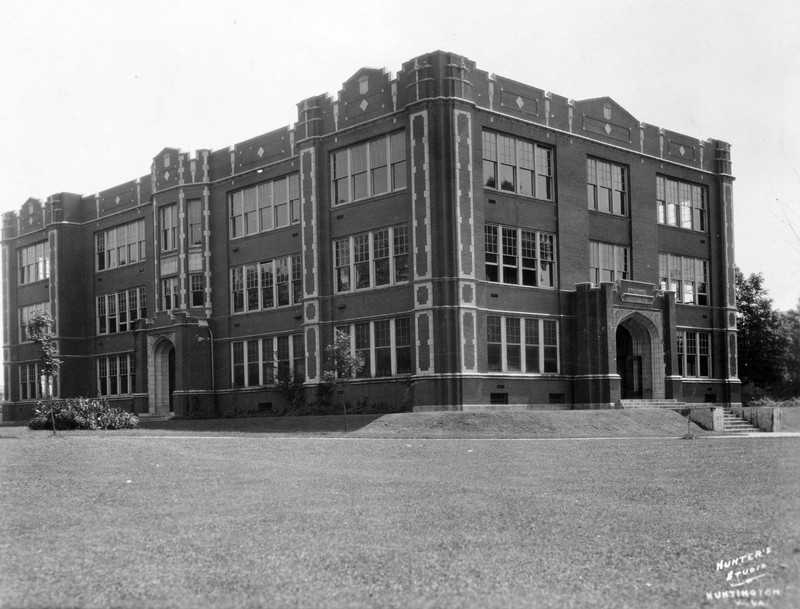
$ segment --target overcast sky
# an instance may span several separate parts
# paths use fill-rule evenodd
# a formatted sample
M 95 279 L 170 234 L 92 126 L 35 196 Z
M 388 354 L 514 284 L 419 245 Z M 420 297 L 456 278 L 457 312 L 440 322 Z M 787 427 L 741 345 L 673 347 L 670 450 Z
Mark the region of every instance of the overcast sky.
M 0 23 L 0 211 L 17 210 L 28 197 L 42 198 L 64 190 L 88 195 L 149 173 L 152 157 L 165 147 L 219 149 L 294 122 L 298 101 L 320 93 L 336 94 L 342 83 L 362 66 L 385 68 L 395 74 L 408 59 L 438 49 L 465 55 L 483 69 L 574 99 L 610 96 L 641 121 L 702 139 L 717 138 L 732 143 L 737 261 L 745 273 L 762 272 L 777 309 L 795 308 L 800 295 L 800 3 L 796 0 L 568 0 L 526 1 L 424 0 L 272 1 L 30 0 L 2 3 Z

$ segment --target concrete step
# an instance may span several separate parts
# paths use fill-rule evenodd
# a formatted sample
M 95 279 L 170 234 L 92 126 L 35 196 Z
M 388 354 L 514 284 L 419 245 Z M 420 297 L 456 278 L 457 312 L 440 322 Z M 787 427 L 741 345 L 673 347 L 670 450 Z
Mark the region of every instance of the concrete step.
M 723 432 L 735 434 L 756 433 L 764 433 L 757 427 L 740 417 L 733 414 L 730 410 L 725 410 L 723 417 Z
M 170 420 L 174 418 L 174 413 L 142 413 L 137 415 L 137 416 L 141 422 L 150 422 L 165 421 Z

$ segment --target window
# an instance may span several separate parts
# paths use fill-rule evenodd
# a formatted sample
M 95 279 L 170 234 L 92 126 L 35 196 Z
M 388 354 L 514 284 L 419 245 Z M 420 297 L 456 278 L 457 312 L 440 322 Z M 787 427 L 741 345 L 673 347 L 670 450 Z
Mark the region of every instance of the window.
M 129 354 L 127 355 L 119 355 L 98 357 L 97 362 L 98 386 L 98 391 L 101 396 L 127 395 L 133 393 L 135 389 L 135 369 L 133 356 Z
M 29 364 L 23 364 L 18 367 L 19 374 L 20 400 L 31 400 L 43 398 L 43 386 L 44 382 L 39 372 L 38 364 L 33 363 Z
M 707 192 L 705 187 L 660 176 L 657 176 L 657 215 L 658 223 L 703 232 L 707 231 L 707 220 L 706 211 Z
M 334 241 L 334 256 L 336 291 L 341 292 L 395 284 L 408 281 L 409 267 L 408 226 L 402 225 L 352 236 Z
M 145 224 L 143 219 L 130 223 L 95 233 L 96 257 L 96 270 L 100 271 L 130 264 L 141 262 L 145 260 Z
M 231 300 L 234 313 L 246 312 L 298 304 L 302 301 L 302 269 L 300 253 L 259 263 L 254 263 L 231 269 Z
M 555 287 L 555 258 L 554 235 L 510 227 L 494 225 L 485 225 L 485 272 L 488 281 L 528 286 Z
M 291 380 L 302 382 L 305 378 L 305 354 L 302 334 L 296 334 L 232 342 L 232 382 L 234 387 L 250 387 L 275 385 L 277 381 L 285 382 Z
M 18 250 L 19 277 L 19 284 L 22 285 L 46 279 L 50 277 L 50 256 L 48 243 L 45 241 Z
M 552 150 L 534 143 L 489 131 L 484 131 L 482 135 L 483 159 L 483 178 L 485 187 L 514 193 L 546 200 L 554 200 L 553 185 Z
M 133 330 L 135 320 L 147 317 L 145 294 L 145 287 L 139 287 L 115 293 L 102 295 L 97 297 L 97 330 L 99 334 L 109 334 Z
M 177 248 L 177 204 L 170 204 L 159 209 L 160 248 L 162 252 L 174 250 Z
M 543 373 L 557 373 L 559 369 L 559 354 L 558 327 L 556 321 L 542 319 L 510 317 L 489 315 L 487 319 L 487 367 L 489 372 L 514 372 L 538 374 Z
M 179 298 L 180 290 L 178 277 L 169 277 L 161 279 L 162 305 L 162 311 L 169 311 L 180 307 Z
M 191 274 L 189 278 L 190 280 L 190 287 L 191 307 L 203 307 L 205 304 L 205 278 L 203 274 L 199 273 L 195 274 Z
M 193 199 L 188 201 L 187 205 L 188 209 L 188 228 L 189 246 L 198 246 L 202 245 L 203 237 L 203 225 L 202 202 L 200 199 Z
M 587 163 L 587 192 L 589 209 L 616 215 L 627 216 L 628 210 L 626 168 L 610 163 L 588 158 Z
M 348 335 L 351 341 L 351 349 L 360 354 L 364 360 L 364 366 L 358 374 L 358 378 L 385 377 L 412 373 L 411 350 L 411 318 L 401 317 L 402 318 L 356 323 L 337 327 L 336 330 Z
M 628 247 L 599 242 L 590 242 L 590 281 L 595 284 L 603 282 L 615 282 L 621 279 L 630 279 L 630 251 Z
M 300 223 L 300 199 L 299 174 L 293 174 L 288 176 L 265 182 L 231 193 L 228 198 L 229 205 L 230 239 L 236 238 L 281 228 Z
M 685 377 L 692 377 L 709 378 L 711 374 L 710 333 L 706 332 L 686 331 L 679 331 L 677 335 L 677 347 L 679 375 Z
M 331 153 L 331 171 L 333 204 L 338 205 L 392 192 L 406 188 L 406 148 L 404 131 L 394 133 Z
M 36 303 L 22 306 L 18 308 L 19 324 L 20 328 L 19 335 L 19 342 L 25 342 L 30 340 L 27 330 L 27 323 L 33 316 L 39 313 L 51 314 L 50 301 Z
M 693 304 L 704 306 L 709 306 L 708 282 L 708 260 L 701 259 L 664 253 L 659 253 L 659 269 L 660 285 L 662 290 L 670 290 L 675 292 L 676 303 Z

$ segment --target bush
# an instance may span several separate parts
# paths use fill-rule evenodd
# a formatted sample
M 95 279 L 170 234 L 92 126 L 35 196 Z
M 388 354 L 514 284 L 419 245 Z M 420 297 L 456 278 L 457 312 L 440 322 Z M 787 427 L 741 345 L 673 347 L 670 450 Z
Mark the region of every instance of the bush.
M 101 400 L 82 398 L 72 398 L 65 400 L 42 401 L 37 404 L 34 416 L 29 422 L 28 427 L 33 430 L 51 430 L 53 425 L 52 418 L 54 416 L 56 429 L 61 430 L 94 430 L 98 429 L 109 430 L 135 428 L 140 420 L 134 415 L 116 407 L 110 407 L 105 400 Z M 53 414 L 51 418 L 51 407 Z

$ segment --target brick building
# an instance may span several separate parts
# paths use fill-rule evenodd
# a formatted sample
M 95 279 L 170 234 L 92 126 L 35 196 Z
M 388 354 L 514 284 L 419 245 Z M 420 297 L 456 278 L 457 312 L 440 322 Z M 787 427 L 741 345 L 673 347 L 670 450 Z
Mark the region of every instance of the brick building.
M 323 94 L 299 102 L 297 123 L 224 149 L 186 152 L 166 147 L 153 158 L 150 174 L 93 195 L 57 194 L 2 216 L 4 321 L 5 421 L 26 418 L 40 394 L 36 346 L 25 339 L 24 322 L 35 309 L 52 313 L 63 365 L 54 390 L 59 396 L 100 395 L 134 412 L 210 416 L 254 413 L 282 406 L 286 398 L 275 382 L 289 371 L 303 379 L 308 399 L 314 400 L 335 328 L 346 330 L 367 363 L 359 378 L 342 383 L 346 399 L 430 409 L 609 407 L 627 398 L 730 403 L 740 402 L 737 376 L 730 146 L 719 140 L 700 140 L 640 122 L 610 98 L 576 101 L 478 69 L 473 61 L 453 53 L 433 52 L 406 62 L 395 77 L 380 69 L 361 69 L 346 81 L 335 99 Z

